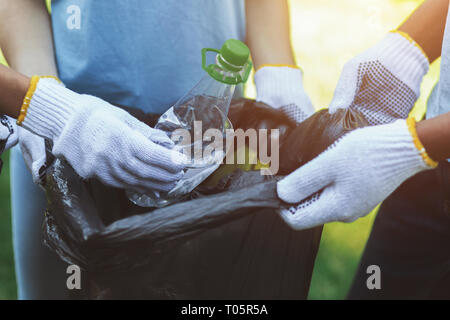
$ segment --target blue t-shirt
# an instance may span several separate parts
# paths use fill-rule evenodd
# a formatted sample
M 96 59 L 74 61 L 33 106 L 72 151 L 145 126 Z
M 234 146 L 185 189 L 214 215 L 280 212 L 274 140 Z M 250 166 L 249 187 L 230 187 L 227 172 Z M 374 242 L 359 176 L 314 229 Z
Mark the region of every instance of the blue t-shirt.
M 245 34 L 245 13 L 243 0 L 193 0 L 187 1 L 161 0 L 52 0 L 52 21 L 57 65 L 60 78 L 67 87 L 77 92 L 95 95 L 111 103 L 140 108 L 146 112 L 162 113 L 200 80 L 204 73 L 201 67 L 201 49 L 205 47 L 219 48 L 229 38 L 244 40 Z
M 429 119 L 437 116 L 444 113 L 450 112 L 450 11 L 449 9 L 445 30 L 442 47 L 440 74 L 439 82 L 434 88 L 428 101 L 427 106 L 427 113 L 426 117 Z

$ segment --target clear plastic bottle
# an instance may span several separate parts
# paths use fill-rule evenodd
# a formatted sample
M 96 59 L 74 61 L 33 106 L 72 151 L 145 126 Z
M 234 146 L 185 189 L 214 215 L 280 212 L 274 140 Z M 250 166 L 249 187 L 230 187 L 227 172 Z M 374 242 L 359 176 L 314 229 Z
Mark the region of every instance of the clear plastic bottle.
M 225 149 L 226 129 L 232 129 L 231 123 L 227 117 L 230 104 L 236 85 L 240 83 L 245 83 L 251 70 L 250 52 L 247 46 L 239 40 L 229 39 L 224 44 L 220 50 L 207 48 L 202 50 L 202 66 L 207 74 L 185 95 L 172 107 L 161 116 L 155 127 L 167 133 L 175 143 L 175 149 L 187 155 L 190 160 L 190 164 L 183 177 L 171 191 L 162 193 L 150 190 L 146 195 L 128 191 L 128 198 L 137 205 L 145 207 L 161 207 L 171 204 L 190 192 L 210 175 L 219 166 L 227 152 Z M 206 52 L 212 52 L 216 53 L 215 63 L 206 65 Z M 206 138 L 212 131 L 208 129 L 214 129 L 214 138 Z M 217 139 L 223 139 L 222 143 L 218 143 Z

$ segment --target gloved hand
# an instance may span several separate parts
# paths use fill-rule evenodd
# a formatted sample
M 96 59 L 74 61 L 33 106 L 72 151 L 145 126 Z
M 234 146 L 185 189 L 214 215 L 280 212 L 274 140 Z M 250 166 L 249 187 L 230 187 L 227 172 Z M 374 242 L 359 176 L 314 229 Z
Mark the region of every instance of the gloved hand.
M 47 160 L 47 154 L 45 144 L 45 139 L 32 133 L 25 129 L 19 126 L 18 128 L 19 144 L 25 163 L 27 167 L 32 174 L 33 182 L 38 185 L 43 185 L 45 176 L 45 171 L 50 164 Z
M 17 129 L 19 145 L 26 165 L 32 176 L 33 182 L 39 186 L 43 186 L 46 170 L 51 163 L 53 156 L 48 154 L 45 144 L 45 139 L 28 131 L 20 126 L 18 126 Z M 65 86 L 55 78 L 49 76 L 46 81 L 52 82 L 57 85 Z
M 53 142 L 52 153 L 56 156 L 66 159 L 80 176 L 84 178 L 96 178 L 106 184 L 111 186 L 144 192 L 148 190 L 169 191 L 182 176 L 182 171 L 187 163 L 185 156 L 170 149 L 173 143 L 164 132 L 149 127 L 126 112 L 98 98 L 87 95 L 81 95 L 54 83 L 51 79 L 33 77 L 17 123 L 37 135 L 47 138 Z
M 255 74 L 254 78 L 257 94 L 256 101 L 264 102 L 276 109 L 280 109 L 293 120 L 297 122 L 301 122 L 307 118 L 315 112 L 314 108 L 308 96 L 303 88 L 303 77 L 302 72 L 299 68 L 292 66 L 279 66 L 263 65 Z
M 0 156 L 2 152 L 7 150 L 17 144 L 18 138 L 17 127 L 14 119 L 11 118 L 5 115 L 0 115 Z
M 402 182 L 419 172 L 438 166 L 435 162 L 429 158 L 424 148 L 418 139 L 413 118 L 406 120 L 399 120 L 390 124 L 361 128 L 349 133 L 316 158 L 278 182 L 277 191 L 280 198 L 286 202 L 297 205 L 289 209 L 282 210 L 281 214 L 284 220 L 295 229 L 304 229 L 335 221 L 351 222 L 367 214 L 394 191 Z
M 362 112 L 371 125 L 386 124 L 401 118 L 406 119 L 419 96 L 421 82 L 429 67 L 429 62 L 427 56 L 417 43 L 406 34 L 399 31 L 389 33 L 383 40 L 371 48 L 347 62 L 344 67 L 328 111 L 333 114 L 338 108 L 354 108 Z

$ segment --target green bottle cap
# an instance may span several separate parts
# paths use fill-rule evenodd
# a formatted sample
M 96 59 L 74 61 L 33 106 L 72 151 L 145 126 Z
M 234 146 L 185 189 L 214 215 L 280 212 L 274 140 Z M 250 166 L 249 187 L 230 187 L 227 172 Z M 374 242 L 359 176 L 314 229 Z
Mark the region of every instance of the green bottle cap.
M 202 68 L 212 77 L 218 81 L 229 84 L 234 84 L 243 83 L 247 81 L 250 72 L 252 68 L 252 64 L 250 60 L 250 50 L 243 42 L 235 39 L 230 39 L 225 42 L 220 50 L 208 48 L 204 48 L 202 51 Z M 209 51 L 217 53 L 217 60 L 216 64 L 206 65 L 206 53 Z
M 220 56 L 218 57 L 222 59 L 223 67 L 229 69 L 230 67 L 230 71 L 237 71 L 241 69 L 248 62 L 250 54 L 249 48 L 241 41 L 234 39 L 228 39 L 223 45 L 220 51 Z

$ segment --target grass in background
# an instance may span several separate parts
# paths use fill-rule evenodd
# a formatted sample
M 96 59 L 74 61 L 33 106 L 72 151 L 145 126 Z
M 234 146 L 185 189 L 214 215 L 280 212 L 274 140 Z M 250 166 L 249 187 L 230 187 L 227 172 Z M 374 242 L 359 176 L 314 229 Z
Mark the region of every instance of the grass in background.
M 326 107 L 330 102 L 342 68 L 345 62 L 360 52 L 379 41 L 387 32 L 396 28 L 423 0 L 290 0 L 292 21 L 292 40 L 297 61 L 302 67 L 305 73 L 305 88 L 317 108 Z M 317 258 L 309 296 L 310 299 L 340 299 L 345 298 L 369 234 L 375 214 L 372 214 L 351 224 L 334 223 L 325 226 L 319 252 Z M 4 170 L 0 178 L 0 299 L 16 299 L 11 227 L 8 153 L 1 156 L 5 162 Z M 426 98 L 438 75 L 439 65 L 435 63 L 423 84 L 423 94 L 415 109 L 416 118 L 420 118 L 425 108 Z M 250 84 L 245 91 L 249 97 L 255 96 L 254 86 Z
M 17 295 L 16 290 L 12 244 L 10 199 L 9 176 L 9 151 L 1 156 L 5 164 L 4 165 L 3 170 L 0 176 L 0 300 L 5 299 L 15 299 Z

